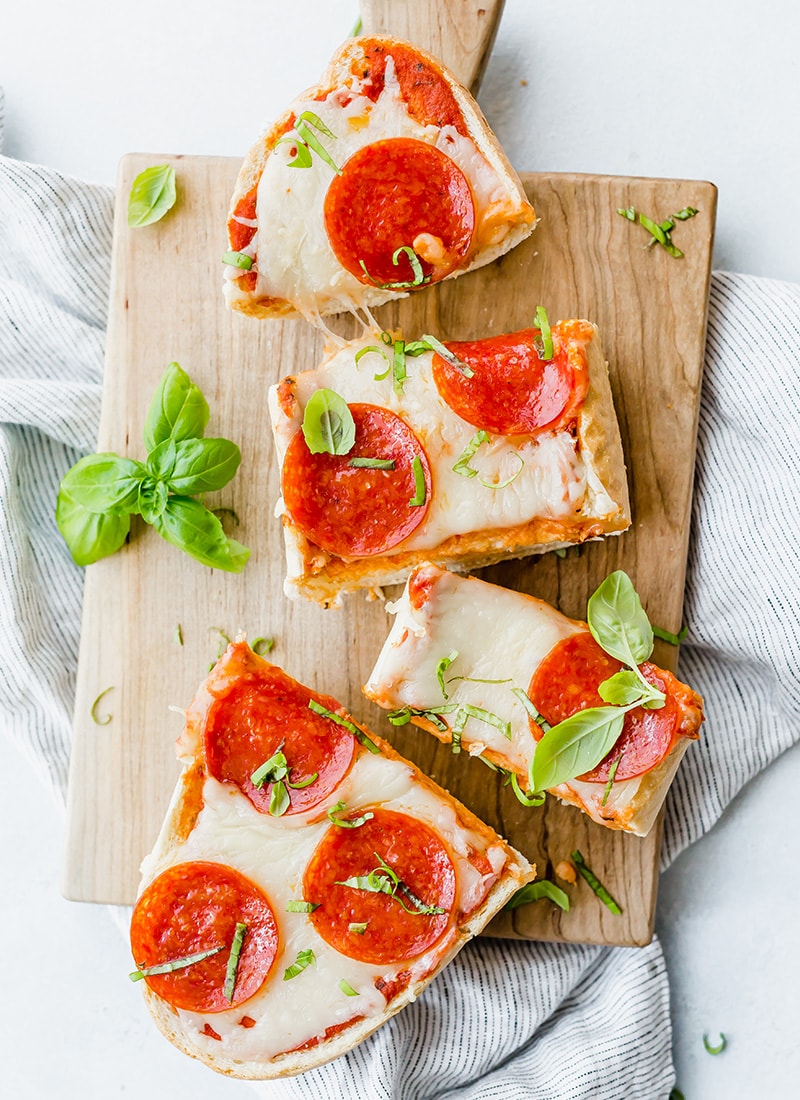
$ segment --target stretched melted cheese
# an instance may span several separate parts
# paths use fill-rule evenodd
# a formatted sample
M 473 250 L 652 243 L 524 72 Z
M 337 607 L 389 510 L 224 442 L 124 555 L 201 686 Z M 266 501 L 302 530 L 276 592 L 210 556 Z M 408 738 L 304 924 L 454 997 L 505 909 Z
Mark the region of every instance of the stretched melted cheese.
M 363 692 L 371 699 L 390 710 L 408 706 L 423 711 L 447 704 L 472 704 L 511 723 L 511 741 L 497 727 L 470 717 L 461 737 L 463 749 L 471 755 L 484 755 L 526 779 L 536 744 L 525 707 L 513 693 L 514 688 L 527 692 L 535 670 L 557 642 L 586 628 L 584 624 L 569 619 L 541 600 L 426 565 L 422 570 L 435 578 L 414 607 L 407 587 L 399 601 L 386 607 L 396 618 Z M 649 780 L 649 774 L 613 783 L 604 805 L 605 784 L 570 780 L 550 792 L 583 810 L 601 825 L 612 823 L 643 836 L 650 827 L 661 802 L 655 801 L 655 810 L 632 826 L 624 824 L 627 811 Z M 457 650 L 458 656 L 443 673 L 449 698 L 444 699 L 438 676 L 439 662 Z M 667 784 L 685 750 L 685 741 L 670 753 Z
M 454 937 L 452 925 L 422 957 L 388 966 L 359 962 L 338 952 L 317 934 L 308 914 L 286 912 L 287 901 L 302 899 L 302 878 L 312 854 L 331 825 L 325 812 L 342 799 L 351 814 L 376 806 L 405 813 L 430 825 L 445 842 L 456 872 L 455 911 L 469 912 L 478 905 L 507 862 L 503 847 L 491 845 L 458 821 L 455 809 L 419 782 L 412 767 L 403 762 L 360 750 L 351 770 L 325 801 L 306 812 L 276 818 L 258 812 L 236 786 L 207 777 L 203 786 L 203 808 L 192 831 L 180 846 L 161 859 L 147 858 L 141 867 L 145 884 L 172 865 L 192 860 L 208 860 L 226 864 L 241 872 L 262 890 L 272 906 L 279 933 L 279 952 L 263 987 L 248 1001 L 222 1013 L 205 1014 L 176 1009 L 182 1026 L 196 1047 L 214 1057 L 245 1061 L 265 1061 L 315 1039 L 323 1039 L 326 1029 L 359 1016 L 377 1017 L 386 1009 L 386 1000 L 375 986 L 377 977 L 389 981 L 402 971 L 410 972 L 412 982 L 433 970 L 442 954 L 442 945 Z M 298 952 L 311 948 L 317 961 L 290 981 L 283 981 L 284 970 L 296 960 Z M 467 859 L 471 847 L 485 853 L 494 871 L 484 878 Z M 348 997 L 338 985 L 344 979 L 358 994 Z M 206 1022 L 220 1035 L 220 1041 L 203 1033 Z M 240 1022 L 245 1015 L 256 1023 L 246 1028 Z
M 327 238 L 323 210 L 326 193 L 335 174 L 333 168 L 314 152 L 310 168 L 291 167 L 292 141 L 278 143 L 266 161 L 257 191 L 257 233 L 245 252 L 255 258 L 258 276 L 255 295 L 285 299 L 310 320 L 317 320 L 321 314 L 365 308 L 403 295 L 360 282 L 340 264 Z M 501 217 L 504 206 L 509 206 L 507 182 L 479 151 L 474 142 L 451 126 L 423 125 L 409 115 L 399 87 L 392 58 L 387 57 L 384 87 L 374 103 L 363 91 L 364 84 L 354 79 L 351 88 L 333 90 L 320 100 L 310 96 L 296 100 L 290 109 L 297 119 L 305 112 L 313 112 L 334 136 L 314 132 L 339 168 L 362 147 L 387 137 L 413 138 L 434 146 L 453 160 L 469 181 L 475 206 L 477 246 L 490 246 L 507 231 Z M 234 281 L 241 273 L 238 269 L 228 268 L 225 292 L 229 301 L 238 294 Z

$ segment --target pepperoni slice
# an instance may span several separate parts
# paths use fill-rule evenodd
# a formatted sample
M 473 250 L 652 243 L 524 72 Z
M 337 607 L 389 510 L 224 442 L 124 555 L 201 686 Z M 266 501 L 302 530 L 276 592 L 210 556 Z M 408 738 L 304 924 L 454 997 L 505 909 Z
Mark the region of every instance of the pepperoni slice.
M 283 464 L 282 489 L 286 508 L 293 521 L 314 544 L 339 557 L 367 557 L 388 551 L 409 536 L 422 522 L 426 514 L 431 493 L 431 475 L 428 461 L 420 442 L 405 421 L 391 411 L 368 404 L 351 404 L 350 408 L 355 424 L 355 443 L 348 455 L 311 454 L 301 430 L 291 439 Z M 414 457 L 419 457 L 426 484 L 425 502 L 419 506 L 408 503 L 415 497 Z M 357 457 L 394 460 L 394 470 L 350 466 L 350 460 Z
M 212 1013 L 220 1012 L 242 1003 L 254 995 L 266 980 L 278 951 L 278 930 L 271 906 L 259 889 L 237 870 L 217 863 L 198 861 L 175 865 L 157 877 L 146 889 L 135 906 L 131 927 L 131 948 L 137 967 L 146 968 L 186 958 L 218 947 L 223 949 L 200 961 L 168 973 L 146 976 L 147 985 L 160 997 L 176 1008 Z M 226 971 L 238 922 L 247 926 L 239 958 L 232 1001 L 225 996 Z
M 289 798 L 288 815 L 310 810 L 327 797 L 350 769 L 356 749 L 356 739 L 347 729 L 309 709 L 308 704 L 312 697 L 330 711 L 339 708 L 335 700 L 313 694 L 276 667 L 265 663 L 264 667 L 239 679 L 210 705 L 205 726 L 205 753 L 208 773 L 221 782 L 234 782 L 260 813 L 268 813 L 272 794 L 272 782 L 257 788 L 251 781 L 252 774 L 279 750 L 284 754 L 289 770 L 284 782 Z M 316 773 L 318 778 L 306 786 L 288 786 L 305 783 Z
M 526 329 L 518 332 L 471 342 L 447 342 L 447 346 L 460 361 L 472 368 L 471 378 L 436 354 L 433 358 L 433 377 L 438 390 L 445 402 L 463 419 L 477 427 L 502 435 L 530 434 L 562 427 L 575 416 L 588 391 L 588 373 L 582 349 L 576 345 L 557 341 L 552 360 L 542 360 L 537 352 L 534 338 L 539 336 L 538 330 Z
M 562 640 L 554 646 L 534 673 L 529 690 L 530 700 L 551 726 L 581 710 L 606 705 L 596 690 L 600 683 L 622 669 L 623 665 L 604 651 L 587 630 Z M 621 735 L 607 756 L 591 771 L 576 778 L 587 782 L 606 783 L 614 760 L 620 759 L 614 779 L 618 781 L 643 775 L 659 764 L 667 755 L 681 732 L 681 715 L 678 697 L 681 684 L 669 673 L 646 661 L 640 667 L 645 679 L 666 694 L 666 704 L 655 711 L 637 707 L 626 714 Z M 543 735 L 541 727 L 531 719 L 531 730 L 538 741 Z
M 430 827 L 404 814 L 374 807 L 373 818 L 356 828 L 331 827 L 323 838 L 311 858 L 304 877 L 303 896 L 319 905 L 310 918 L 320 936 L 340 953 L 361 961 L 382 964 L 415 958 L 436 943 L 448 928 L 455 899 L 455 870 L 443 842 Z M 373 872 L 384 875 L 381 860 L 392 869 L 402 883 L 423 905 L 441 907 L 444 913 L 427 915 L 417 912 L 412 901 L 398 888 L 395 896 L 340 884 L 349 879 L 368 876 Z M 360 926 L 367 923 L 363 933 L 350 929 L 351 923 Z
M 400 247 L 411 247 L 419 256 L 425 276 L 435 283 L 463 264 L 470 249 L 476 220 L 471 188 L 460 168 L 445 154 L 429 144 L 410 138 L 391 138 L 362 147 L 344 164 L 341 175 L 333 177 L 324 202 L 325 227 L 332 248 L 343 267 L 363 283 L 391 284 L 414 281 L 414 271 L 407 254 L 401 254 L 396 265 L 392 258 Z

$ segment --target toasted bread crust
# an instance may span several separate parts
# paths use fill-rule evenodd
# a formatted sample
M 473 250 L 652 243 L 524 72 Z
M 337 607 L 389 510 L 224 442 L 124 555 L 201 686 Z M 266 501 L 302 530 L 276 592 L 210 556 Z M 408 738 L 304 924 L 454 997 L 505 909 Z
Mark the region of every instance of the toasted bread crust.
M 500 177 L 505 191 L 504 218 L 507 227 L 504 235 L 495 242 L 474 251 L 468 264 L 446 276 L 451 278 L 490 263 L 513 248 L 529 235 L 535 224 L 535 214 L 518 175 L 511 165 L 471 93 L 434 57 L 418 47 L 411 47 L 392 36 L 363 36 L 348 40 L 333 57 L 319 84 L 306 90 L 297 100 L 321 99 L 337 88 L 350 86 L 354 78 L 354 66 L 364 59 L 366 46 L 380 45 L 389 53 L 394 45 L 413 48 L 423 64 L 441 76 L 453 94 L 464 119 L 468 135 L 480 153 Z M 230 204 L 229 219 L 233 217 L 239 203 L 258 187 L 266 162 L 276 143 L 293 125 L 296 112 L 291 108 L 285 112 L 261 135 L 248 152 L 240 169 Z M 225 297 L 230 308 L 257 318 L 301 316 L 294 306 L 284 298 L 266 297 L 248 288 L 245 275 L 225 283 Z M 364 285 L 363 300 L 370 308 L 408 295 L 408 291 L 390 290 Z M 320 310 L 320 316 L 340 311 L 344 306 L 335 304 Z
M 159 1029 L 176 1047 L 222 1074 L 244 1079 L 260 1080 L 294 1075 L 328 1062 L 351 1049 L 414 999 L 470 938 L 477 934 L 521 886 L 535 877 L 535 869 L 479 819 L 406 760 L 392 746 L 339 708 L 338 713 L 352 722 L 376 744 L 387 759 L 398 761 L 413 769 L 416 781 L 455 810 L 459 824 L 502 850 L 507 862 L 482 904 L 445 936 L 446 950 L 427 974 L 411 983 L 388 1002 L 378 1016 L 357 1018 L 321 1041 L 261 1061 L 236 1059 L 211 1052 L 193 1040 L 192 1034 L 183 1026 L 180 1013 L 142 982 L 146 1004 Z M 144 863 L 140 893 L 165 869 L 180 860 L 181 846 L 193 828 L 203 804 L 203 786 L 207 778 L 202 739 L 204 717 L 215 690 L 248 671 L 268 664 L 253 653 L 240 636 L 231 644 L 205 683 L 201 686 L 186 713 L 186 727 L 178 741 L 179 757 L 185 762 L 156 845 Z

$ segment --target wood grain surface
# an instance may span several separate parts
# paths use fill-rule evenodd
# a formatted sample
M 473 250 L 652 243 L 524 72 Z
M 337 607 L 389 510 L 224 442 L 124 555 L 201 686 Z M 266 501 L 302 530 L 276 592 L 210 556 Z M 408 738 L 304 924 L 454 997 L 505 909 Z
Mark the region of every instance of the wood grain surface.
M 394 0 L 360 0 L 364 33 L 387 34 L 418 44 L 443 62 L 473 94 L 477 92 L 497 31 L 505 0 L 408 0 L 404 4 Z
M 139 862 L 154 842 L 178 773 L 173 746 L 184 709 L 217 654 L 221 632 L 275 637 L 274 660 L 300 681 L 336 697 L 536 861 L 542 878 L 576 846 L 620 903 L 624 914 L 614 917 L 582 883 L 571 889 L 574 905 L 569 915 L 542 901 L 499 916 L 490 929 L 495 935 L 641 945 L 652 937 L 660 831 L 643 840 L 610 832 L 550 798 L 542 809 L 524 809 L 479 762 L 455 756 L 421 731 L 393 727 L 360 693 L 391 622 L 381 602 L 352 595 L 339 612 L 283 598 L 283 538 L 272 511 L 280 488 L 266 406 L 267 387 L 283 375 L 315 366 L 322 354 L 322 336 L 301 320 L 258 321 L 225 311 L 220 289 L 225 217 L 239 162 L 220 158 L 172 158 L 179 182 L 179 203 L 160 224 L 130 231 L 122 202 L 117 208 L 107 360 L 98 448 L 143 458 L 142 430 L 147 406 L 166 365 L 176 359 L 203 389 L 212 409 L 207 433 L 237 440 L 243 453 L 242 468 L 228 488 L 207 497 L 210 506 L 234 508 L 240 520 L 234 536 L 252 548 L 252 558 L 240 577 L 209 570 L 182 554 L 135 519 L 129 546 L 87 569 L 70 780 L 64 890 L 69 898 L 131 904 L 136 894 Z M 426 330 L 444 339 L 471 339 L 529 325 L 537 304 L 545 305 L 551 318 L 587 317 L 600 325 L 628 463 L 634 518 L 629 533 L 567 553 L 501 564 L 483 572 L 486 579 L 549 599 L 570 616 L 584 617 L 587 597 L 609 571 L 622 566 L 631 574 L 653 622 L 673 631 L 680 628 L 716 191 L 708 182 L 533 174 L 522 177 L 541 220 L 530 240 L 493 265 L 382 308 L 378 320 L 414 338 Z M 658 219 L 691 203 L 701 212 L 673 232 L 686 257 L 677 261 L 659 247 L 647 248 L 647 232 L 615 213 L 630 204 Z M 117 194 L 127 195 L 135 174 L 164 157 L 131 155 L 121 165 Z M 99 709 L 112 719 L 100 726 L 90 716 L 95 697 L 111 686 Z M 659 642 L 655 659 L 674 667 L 676 652 Z M 336 318 L 341 335 L 355 334 L 352 319 Z

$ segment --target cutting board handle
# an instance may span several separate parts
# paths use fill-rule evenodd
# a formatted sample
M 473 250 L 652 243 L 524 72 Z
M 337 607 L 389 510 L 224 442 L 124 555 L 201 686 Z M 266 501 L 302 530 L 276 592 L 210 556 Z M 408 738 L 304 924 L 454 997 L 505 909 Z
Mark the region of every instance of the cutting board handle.
M 360 0 L 364 34 L 389 34 L 415 43 L 441 60 L 472 93 L 476 94 L 493 44 L 505 0 L 404 0 Z

